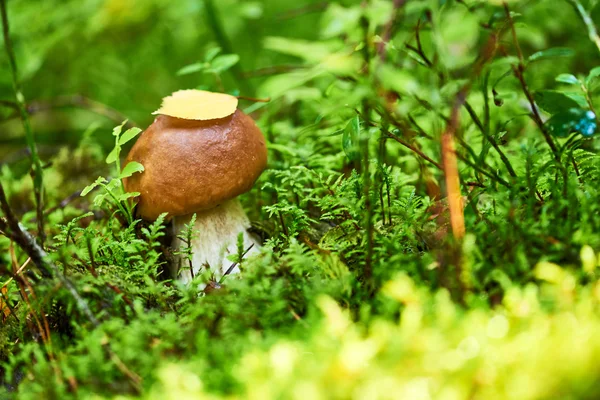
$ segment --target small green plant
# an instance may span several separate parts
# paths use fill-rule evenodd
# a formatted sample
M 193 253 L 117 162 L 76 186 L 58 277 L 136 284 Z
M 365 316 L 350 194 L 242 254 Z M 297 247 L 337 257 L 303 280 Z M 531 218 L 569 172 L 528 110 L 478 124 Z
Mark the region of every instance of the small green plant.
M 133 127 L 122 133 L 122 129 L 128 121 L 124 121 L 122 124 L 114 128 L 112 133 L 115 138 L 114 148 L 109 154 L 106 159 L 107 164 L 114 164 L 114 176 L 116 177 L 109 180 L 103 177 L 98 177 L 95 182 L 85 187 L 81 193 L 82 198 L 88 194 L 97 187 L 101 187 L 104 192 L 95 196 L 93 203 L 96 207 L 101 207 L 105 202 L 109 203 L 109 207 L 116 208 L 127 225 L 131 225 L 134 221 L 133 210 L 134 205 L 129 199 L 139 196 L 139 192 L 126 192 L 123 183 L 123 179 L 144 171 L 144 167 L 139 163 L 134 161 L 130 162 L 121 170 L 121 164 L 120 157 L 122 146 L 135 138 L 142 131 L 138 127 Z
M 220 54 L 222 50 L 220 47 L 213 47 L 206 51 L 203 61 L 187 65 L 177 71 L 177 75 L 186 75 L 200 72 L 211 75 L 214 77 L 218 87 L 222 90 L 224 90 L 222 82 L 222 75 L 239 62 L 239 56 L 236 54 Z
M 193 255 L 193 248 L 192 244 L 195 237 L 197 237 L 198 233 L 194 231 L 194 227 L 196 220 L 196 214 L 194 213 L 190 219 L 189 223 L 185 224 L 183 229 L 177 237 L 183 244 L 183 245 L 179 247 L 177 251 L 174 251 L 174 255 L 181 256 L 181 262 L 187 261 L 187 266 L 189 269 L 192 279 L 194 278 L 193 263 L 192 265 Z M 181 267 L 177 269 L 181 272 Z

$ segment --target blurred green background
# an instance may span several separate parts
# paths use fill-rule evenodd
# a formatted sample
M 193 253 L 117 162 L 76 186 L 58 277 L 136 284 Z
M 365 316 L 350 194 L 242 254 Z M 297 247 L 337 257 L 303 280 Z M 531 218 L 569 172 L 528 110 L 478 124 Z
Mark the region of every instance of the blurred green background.
M 349 31 L 345 25 L 354 23 L 352 13 L 339 11 L 361 2 L 356 0 L 334 2 L 302 0 L 298 1 L 278 0 L 247 1 L 221 0 L 208 2 L 197 0 L 8 0 L 8 12 L 20 78 L 26 99 L 34 112 L 33 125 L 42 158 L 55 153 L 57 145 L 75 145 L 93 121 L 108 129 L 126 118 L 143 128 L 150 123 L 162 97 L 178 89 L 200 87 L 252 96 L 265 79 L 279 72 L 286 72 L 298 65 L 298 58 L 266 49 L 263 45 L 265 37 L 274 36 L 300 39 L 308 41 L 333 37 L 335 33 Z M 594 53 L 594 48 L 583 29 L 572 29 L 580 24 L 574 11 L 564 2 L 554 0 L 517 2 L 526 4 L 518 9 L 527 23 L 519 25 L 519 34 L 526 54 L 551 46 L 575 46 L 581 49 L 581 54 Z M 0 162 L 14 164 L 25 157 L 21 125 L 11 108 L 0 108 Z M 239 54 L 241 62 L 222 76 L 222 85 L 216 85 L 213 75 L 199 73 L 177 76 L 182 67 L 202 60 L 209 49 L 230 46 L 222 52 Z M 553 79 L 553 74 L 546 74 L 544 69 L 571 71 L 588 71 L 593 64 L 593 58 L 580 57 L 567 60 L 560 59 L 535 68 L 543 83 L 530 76 L 532 86 L 541 87 Z M 449 28 L 443 32 L 450 39 L 468 41 L 471 35 L 463 29 L 470 26 L 459 6 L 444 13 L 442 22 Z M 2 52 L 0 59 L 0 100 L 13 100 L 13 92 L 6 54 Z M 425 8 L 431 3 L 447 3 L 439 0 L 409 1 L 407 15 L 411 15 L 410 9 Z M 215 32 L 214 20 L 207 7 L 214 6 L 218 22 L 224 30 L 224 37 Z M 397 28 L 400 39 L 415 28 L 412 23 Z M 373 1 L 379 4 L 385 21 L 391 1 Z M 98 135 L 97 139 L 108 149 L 111 141 L 110 135 Z M 481 40 L 476 32 L 473 40 Z
M 32 1 L 9 0 L 7 4 L 12 38 L 24 95 L 33 112 L 33 126 L 42 157 L 46 158 L 57 151 L 57 146 L 77 144 L 82 134 L 94 121 L 108 134 L 96 137 L 108 149 L 112 140 L 109 129 L 126 117 L 143 128 L 152 121 L 151 112 L 158 108 L 161 98 L 178 89 L 200 87 L 217 90 L 213 75 L 200 73 L 178 76 L 176 72 L 186 65 L 202 61 L 207 50 L 225 45 L 216 33 L 206 6 L 211 4 L 196 0 L 54 0 Z M 275 65 L 285 69 L 291 58 L 261 49 L 263 38 L 271 35 L 296 37 L 309 40 L 317 38 L 319 21 L 328 2 L 304 1 L 245 1 L 219 0 L 214 2 L 214 8 L 232 51 L 240 56 L 241 62 L 233 68 L 243 80 L 236 80 L 233 73 L 222 74 L 222 89 L 251 97 L 265 75 L 276 71 L 260 70 Z M 12 108 L 0 108 L 0 162 L 13 164 L 26 157 L 22 127 Z M 0 60 L 0 100 L 14 100 L 7 56 L 3 50 Z

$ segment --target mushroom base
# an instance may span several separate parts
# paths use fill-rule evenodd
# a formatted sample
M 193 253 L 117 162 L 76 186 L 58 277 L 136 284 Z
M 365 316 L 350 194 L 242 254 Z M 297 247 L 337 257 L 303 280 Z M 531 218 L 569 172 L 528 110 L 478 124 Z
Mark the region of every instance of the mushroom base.
M 250 222 L 238 199 L 231 199 L 212 209 L 196 213 L 196 220 L 193 230 L 194 234 L 191 245 L 193 257 L 192 261 L 193 277 L 204 273 L 207 267 L 218 281 L 233 263 L 227 259 L 228 255 L 237 253 L 237 246 L 238 234 L 243 233 L 244 251 L 250 248 L 245 257 L 259 251 L 260 243 L 248 233 Z M 171 270 L 173 276 L 177 276 L 182 283 L 189 283 L 192 279 L 188 261 L 179 254 L 174 260 Z M 185 231 L 185 225 L 189 223 L 193 214 L 173 218 L 173 238 L 172 247 L 174 252 L 187 245 L 176 237 Z M 239 273 L 239 269 L 236 265 L 230 274 Z

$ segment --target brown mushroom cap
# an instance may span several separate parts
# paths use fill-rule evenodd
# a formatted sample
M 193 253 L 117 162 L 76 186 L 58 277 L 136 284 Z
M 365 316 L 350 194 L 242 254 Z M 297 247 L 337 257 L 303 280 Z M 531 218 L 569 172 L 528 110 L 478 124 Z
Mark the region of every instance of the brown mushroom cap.
M 160 114 L 140 136 L 128 155 L 125 165 L 132 160 L 142 164 L 145 170 L 124 180 L 125 189 L 129 192 L 140 192 L 138 212 L 144 219 L 153 220 L 166 211 L 169 217 L 188 214 L 212 208 L 249 190 L 266 166 L 267 160 L 267 152 L 265 140 L 261 132 L 252 119 L 238 109 L 231 115 L 224 118 L 209 120 L 187 120 Z

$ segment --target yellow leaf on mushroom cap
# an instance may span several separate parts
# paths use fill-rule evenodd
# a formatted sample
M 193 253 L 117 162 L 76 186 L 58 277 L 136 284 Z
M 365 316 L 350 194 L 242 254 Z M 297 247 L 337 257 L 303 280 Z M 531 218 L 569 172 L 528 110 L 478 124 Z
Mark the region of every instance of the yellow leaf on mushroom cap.
M 194 120 L 207 120 L 223 118 L 233 114 L 237 108 L 238 100 L 236 97 L 226 94 L 192 89 L 176 91 L 169 96 L 163 98 L 161 108 L 151 114 L 160 114 L 183 119 Z

